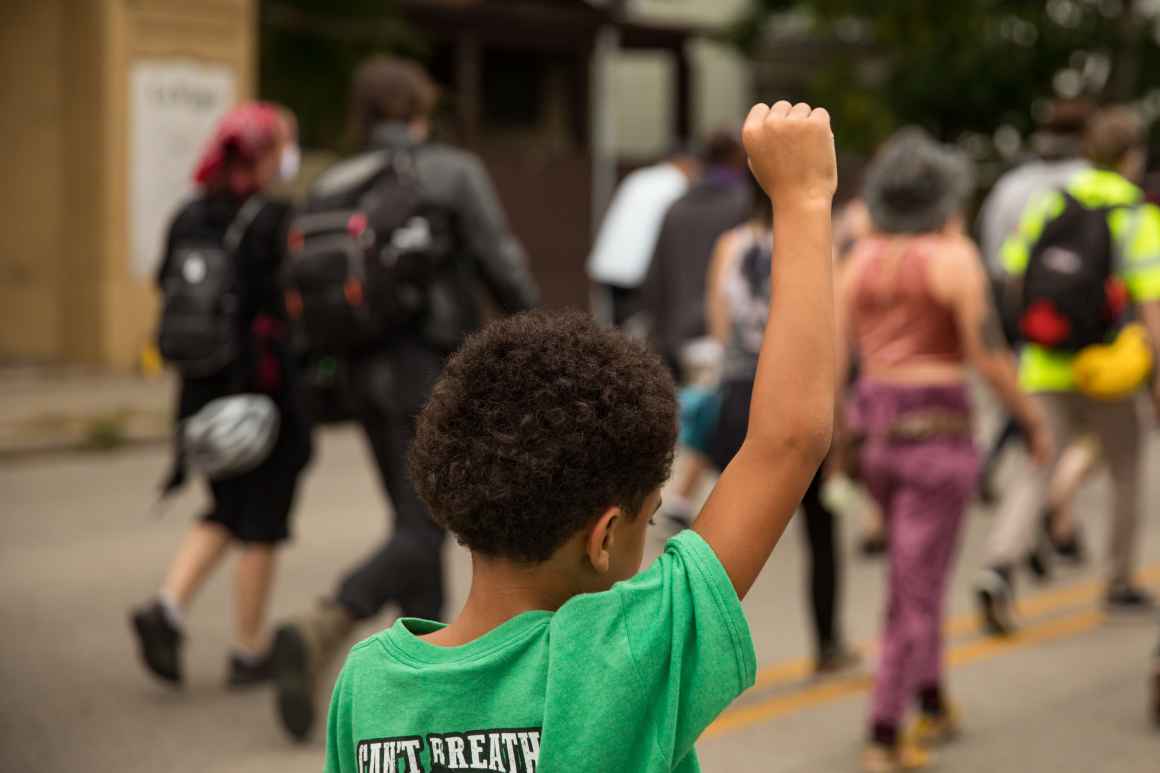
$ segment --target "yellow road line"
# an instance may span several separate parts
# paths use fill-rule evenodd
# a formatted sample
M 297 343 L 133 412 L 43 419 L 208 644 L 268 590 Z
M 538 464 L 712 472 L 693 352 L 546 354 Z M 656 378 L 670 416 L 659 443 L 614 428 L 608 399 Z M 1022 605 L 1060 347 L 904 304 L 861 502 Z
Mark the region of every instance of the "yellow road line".
M 853 677 L 826 681 L 800 691 L 774 697 L 754 704 L 741 706 L 726 711 L 706 731 L 702 737 L 708 739 L 845 697 L 868 692 L 873 683 L 872 677 L 865 674 Z M 948 664 L 953 667 L 991 658 L 1007 652 L 1027 648 L 1037 644 L 1071 637 L 1094 629 L 1104 621 L 1104 615 L 1099 610 L 1084 610 L 1066 617 L 1052 619 L 1023 629 L 1018 635 L 1005 639 L 991 639 L 970 641 L 952 648 L 947 655 Z
M 1040 617 L 1074 606 L 1091 603 L 1099 598 L 1105 586 L 1105 580 L 1094 579 L 1035 594 L 1019 600 L 1017 606 L 1019 618 L 1026 620 Z M 802 658 L 782 662 L 763 668 L 758 672 L 754 689 L 760 690 L 801 681 L 812 675 L 813 663 L 810 659 Z M 979 633 L 977 614 L 973 612 L 961 614 L 949 619 L 944 625 L 944 633 L 949 639 Z M 1160 584 L 1160 562 L 1148 565 L 1136 575 L 1140 582 L 1147 585 Z M 855 648 L 867 656 L 877 647 L 877 640 L 872 639 L 858 643 Z
M 1101 610 L 1087 610 L 1065 617 L 1052 619 L 1020 632 L 1008 639 L 990 638 L 974 640 L 955 647 L 948 653 L 947 662 L 949 666 L 956 667 L 987 659 L 1008 651 L 1032 646 L 1036 644 L 1077 635 L 1094 629 L 1104 622 L 1105 616 Z

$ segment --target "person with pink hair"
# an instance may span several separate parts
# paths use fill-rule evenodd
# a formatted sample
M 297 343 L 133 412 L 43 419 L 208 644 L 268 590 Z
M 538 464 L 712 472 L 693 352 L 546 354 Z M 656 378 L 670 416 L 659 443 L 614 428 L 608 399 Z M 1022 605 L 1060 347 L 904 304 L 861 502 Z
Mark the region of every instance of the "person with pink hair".
M 197 193 L 177 211 L 170 226 L 157 282 L 165 297 L 159 336 L 161 353 L 179 372 L 177 429 L 213 401 L 240 394 L 265 396 L 277 407 L 279 429 L 270 451 L 254 468 L 225 475 L 206 475 L 211 502 L 207 513 L 189 530 L 154 597 L 130 614 L 143 662 L 152 674 L 168 684 L 180 685 L 183 679 L 181 654 L 185 611 L 200 588 L 231 547 L 239 548 L 235 585 L 235 641 L 228 665 L 228 685 L 237 688 L 265 681 L 269 675 L 266 611 L 275 571 L 276 550 L 289 536 L 288 524 L 299 479 L 311 456 L 311 440 L 287 333 L 287 319 L 279 279 L 291 209 L 289 203 L 270 199 L 264 191 L 279 177 L 292 177 L 297 167 L 296 124 L 290 112 L 269 103 L 245 103 L 223 116 L 194 171 Z M 194 287 L 212 274 L 209 254 L 224 255 L 220 295 L 226 340 L 195 368 L 180 356 L 183 327 L 170 322 L 174 286 Z M 185 483 L 187 450 L 179 439 L 173 471 L 165 487 L 166 495 Z

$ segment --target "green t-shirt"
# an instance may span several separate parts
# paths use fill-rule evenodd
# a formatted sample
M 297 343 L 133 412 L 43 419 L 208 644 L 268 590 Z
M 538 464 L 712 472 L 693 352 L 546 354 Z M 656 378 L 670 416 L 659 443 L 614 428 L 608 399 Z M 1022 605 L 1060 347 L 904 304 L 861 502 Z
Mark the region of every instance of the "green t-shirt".
M 755 655 L 749 629 L 733 586 L 713 551 L 696 532 L 686 531 L 670 540 L 664 553 L 646 571 L 606 592 L 576 596 L 555 612 L 533 611 L 519 615 L 474 641 L 459 647 L 437 647 L 417 637 L 440 627 L 437 623 L 407 618 L 354 646 L 335 686 L 329 715 L 326 773 L 408 773 L 482 769 L 512 773 L 596 771 L 678 771 L 688 773 L 699 770 L 693 746 L 698 736 L 729 703 L 755 681 Z

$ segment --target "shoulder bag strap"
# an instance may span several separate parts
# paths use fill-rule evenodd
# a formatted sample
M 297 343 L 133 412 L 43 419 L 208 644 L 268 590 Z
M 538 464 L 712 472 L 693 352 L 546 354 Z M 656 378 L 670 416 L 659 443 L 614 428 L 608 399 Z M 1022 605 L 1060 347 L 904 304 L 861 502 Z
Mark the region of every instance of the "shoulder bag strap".
M 233 257 L 236 253 L 246 233 L 264 206 L 265 202 L 261 196 L 253 195 L 244 202 L 228 228 L 223 241 L 227 251 Z

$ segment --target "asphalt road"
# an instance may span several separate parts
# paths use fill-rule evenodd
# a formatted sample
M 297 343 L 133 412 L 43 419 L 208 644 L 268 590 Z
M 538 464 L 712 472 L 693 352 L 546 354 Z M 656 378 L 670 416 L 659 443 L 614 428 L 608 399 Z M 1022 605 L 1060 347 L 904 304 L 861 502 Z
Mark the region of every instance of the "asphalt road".
M 213 578 L 190 614 L 186 690 L 177 693 L 153 683 L 138 665 L 126 620 L 127 609 L 154 591 L 187 523 L 200 504 L 196 491 L 183 496 L 163 519 L 149 515 L 150 497 L 167 463 L 162 449 L 141 448 L 102 455 L 75 455 L 5 463 L 0 479 L 0 771 L 238 771 L 292 773 L 321 769 L 322 741 L 292 746 L 275 724 L 269 692 L 230 693 L 222 687 L 230 625 L 228 568 Z M 1160 733 L 1146 722 L 1146 679 L 1159 631 L 1155 618 L 1107 622 L 1098 610 L 1098 565 L 1061 572 L 1050 587 L 1026 587 L 1023 636 L 1000 646 L 978 637 L 970 611 L 969 583 L 990 519 L 980 508 L 971 518 L 952 590 L 950 632 L 951 691 L 964 716 L 966 731 L 960 742 L 940 755 L 940 771 L 1051 771 L 1160 772 Z M 809 639 L 803 597 L 802 536 L 795 525 L 786 536 L 746 603 L 757 648 L 760 684 L 737 702 L 704 737 L 699 747 L 705 771 L 855 771 L 865 719 L 869 678 L 865 669 L 824 681 L 808 679 Z M 285 555 L 273 603 L 275 615 L 290 614 L 329 591 L 342 569 L 381 540 L 387 519 L 358 435 L 348 430 L 325 432 L 296 519 L 296 540 Z M 870 664 L 882 597 L 883 566 L 852 557 L 847 565 L 843 619 L 848 638 L 864 646 Z M 1149 479 L 1141 564 L 1145 580 L 1160 588 L 1160 474 Z M 1094 547 L 1102 547 L 1105 482 L 1097 479 L 1082 493 L 1081 510 Z M 469 568 L 464 553 L 448 547 L 453 606 L 464 599 Z M 845 523 L 847 556 L 855 538 L 854 523 Z M 1015 456 L 1004 473 L 1020 475 L 1022 462 Z

